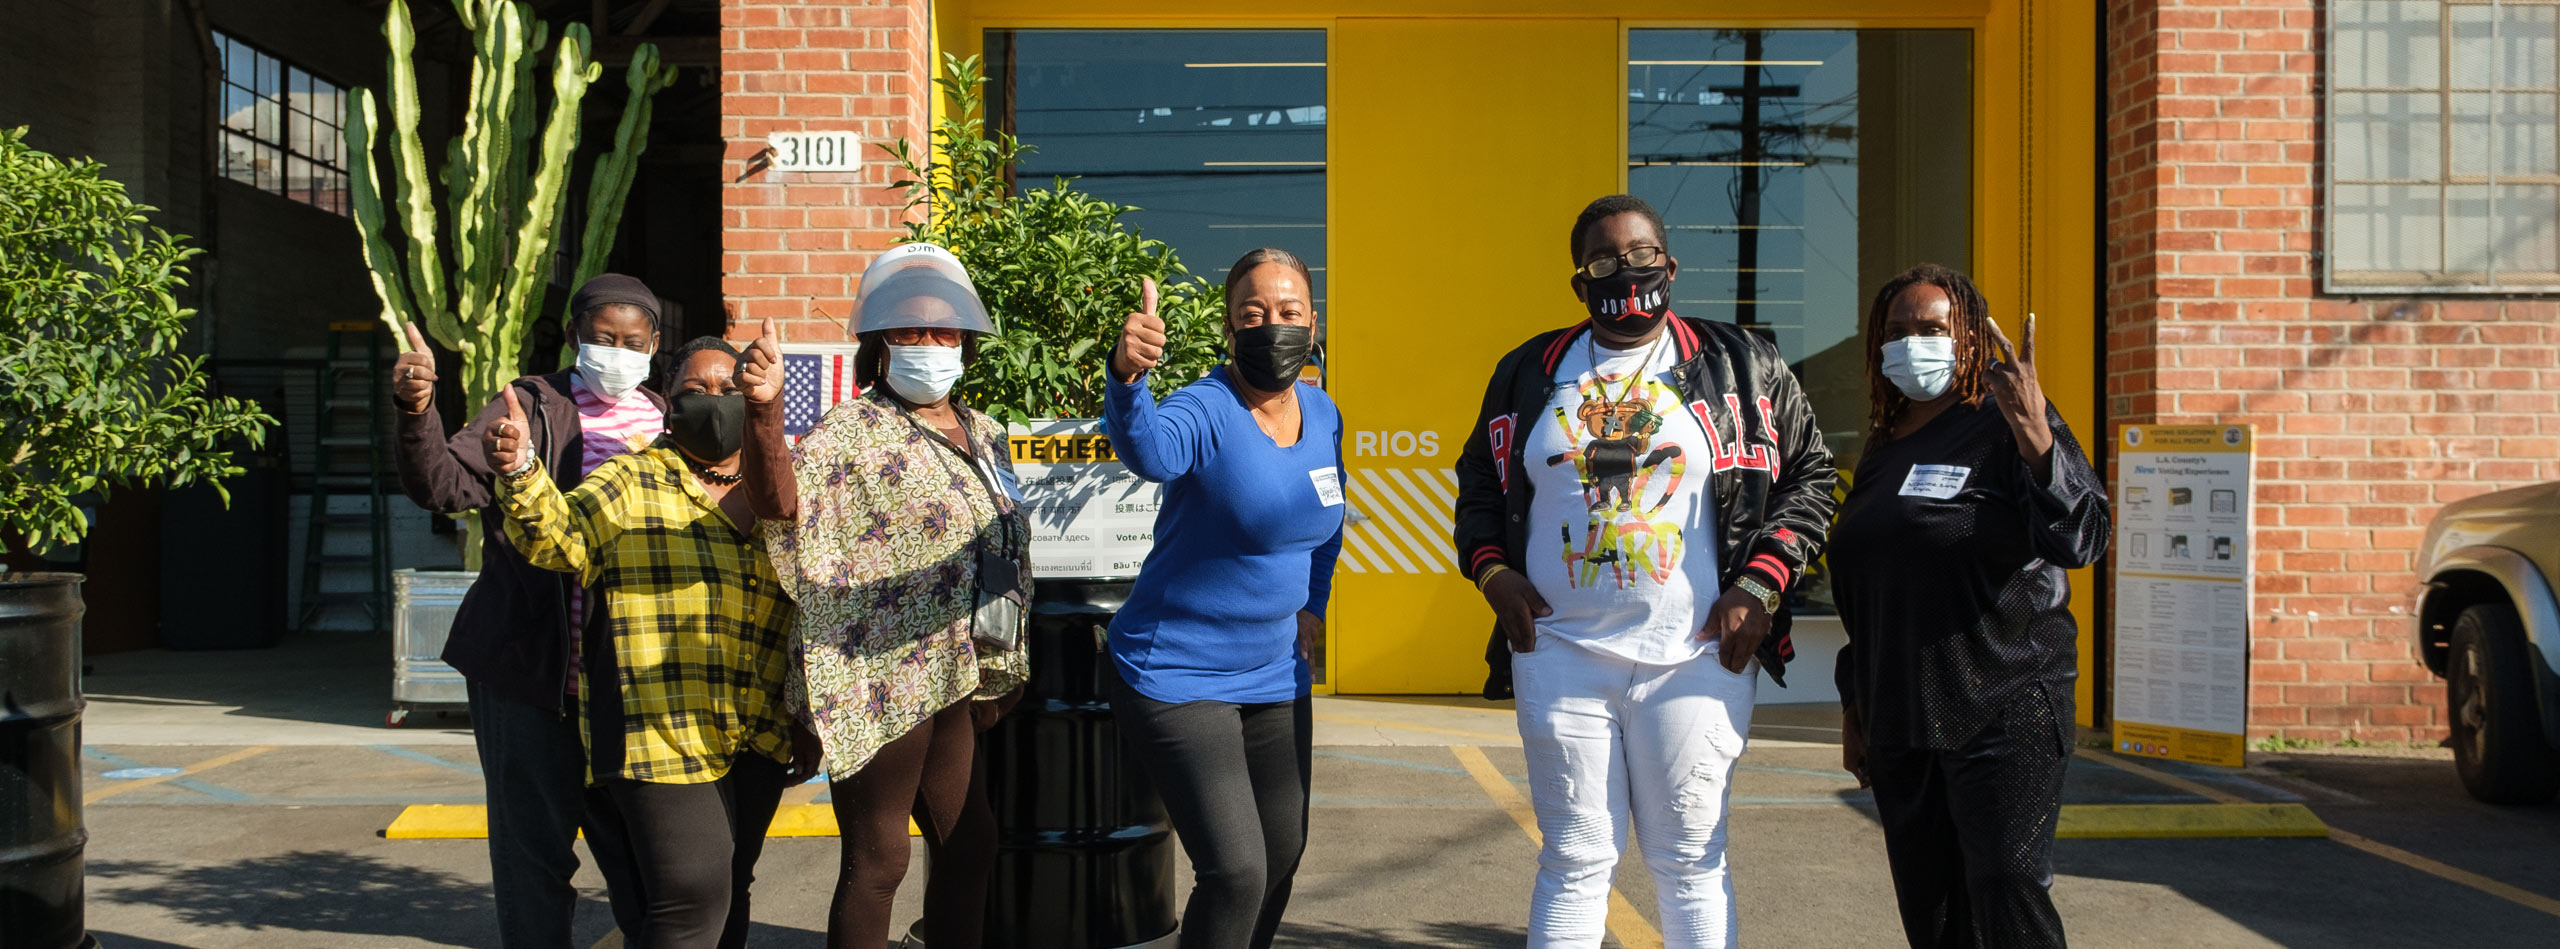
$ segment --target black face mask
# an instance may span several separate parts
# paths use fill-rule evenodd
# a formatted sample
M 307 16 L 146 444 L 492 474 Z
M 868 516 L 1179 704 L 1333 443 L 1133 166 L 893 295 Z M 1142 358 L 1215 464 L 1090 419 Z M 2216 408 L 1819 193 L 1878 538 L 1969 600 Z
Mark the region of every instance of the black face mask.
M 672 411 L 666 417 L 668 434 L 678 447 L 698 460 L 711 463 L 722 462 L 737 454 L 743 447 L 746 404 L 744 392 L 719 395 L 701 392 L 679 394 L 671 400 Z
M 1307 326 L 1267 323 L 1250 328 L 1235 330 L 1229 365 L 1243 383 L 1260 392 L 1281 392 L 1297 380 L 1313 349 L 1313 331 Z
M 1586 307 L 1596 322 L 1621 336 L 1640 337 L 1651 333 L 1670 312 L 1668 292 L 1670 272 L 1665 266 L 1637 268 L 1623 267 L 1606 277 L 1584 281 Z

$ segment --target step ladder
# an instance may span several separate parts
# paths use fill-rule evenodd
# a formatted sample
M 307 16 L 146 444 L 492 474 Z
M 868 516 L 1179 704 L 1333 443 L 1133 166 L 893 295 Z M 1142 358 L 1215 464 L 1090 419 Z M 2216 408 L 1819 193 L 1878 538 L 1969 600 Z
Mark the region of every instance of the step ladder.
M 330 606 L 355 603 L 366 611 L 376 632 L 388 630 L 390 617 L 389 528 L 383 485 L 386 448 L 380 407 L 384 398 L 382 324 L 368 320 L 329 323 L 326 355 L 318 371 L 313 404 L 309 499 L 297 629 L 309 630 Z M 362 512 L 342 510 L 332 500 L 339 497 L 364 498 Z M 362 584 L 333 584 L 326 581 L 361 569 L 365 579 Z

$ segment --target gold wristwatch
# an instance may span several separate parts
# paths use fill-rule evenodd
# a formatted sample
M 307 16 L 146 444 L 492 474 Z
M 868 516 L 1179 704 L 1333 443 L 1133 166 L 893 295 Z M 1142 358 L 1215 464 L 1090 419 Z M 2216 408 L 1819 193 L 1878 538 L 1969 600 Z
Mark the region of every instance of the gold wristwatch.
M 1734 587 L 1759 599 L 1768 613 L 1774 616 L 1780 605 L 1780 595 L 1751 577 L 1745 576 L 1737 579 Z

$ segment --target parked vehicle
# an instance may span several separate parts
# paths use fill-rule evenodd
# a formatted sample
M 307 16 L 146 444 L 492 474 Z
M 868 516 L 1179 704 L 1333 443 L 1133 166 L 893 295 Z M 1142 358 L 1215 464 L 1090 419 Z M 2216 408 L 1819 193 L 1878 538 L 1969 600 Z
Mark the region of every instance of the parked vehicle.
M 2482 802 L 2537 805 L 2560 793 L 2560 639 L 2560 516 L 2560 481 L 2485 495 L 2445 506 L 2429 526 L 2420 550 L 2419 573 L 2428 582 L 2415 617 L 2417 639 L 2423 664 L 2446 679 L 2456 768 L 2468 791 Z

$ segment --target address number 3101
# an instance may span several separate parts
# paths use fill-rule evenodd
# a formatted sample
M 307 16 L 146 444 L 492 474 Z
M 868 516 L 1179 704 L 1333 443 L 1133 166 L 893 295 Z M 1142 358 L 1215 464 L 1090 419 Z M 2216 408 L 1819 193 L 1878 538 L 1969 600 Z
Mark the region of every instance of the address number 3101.
M 797 131 L 774 133 L 767 139 L 772 152 L 772 170 L 790 172 L 844 172 L 859 171 L 861 166 L 860 143 L 855 133 L 848 131 Z

